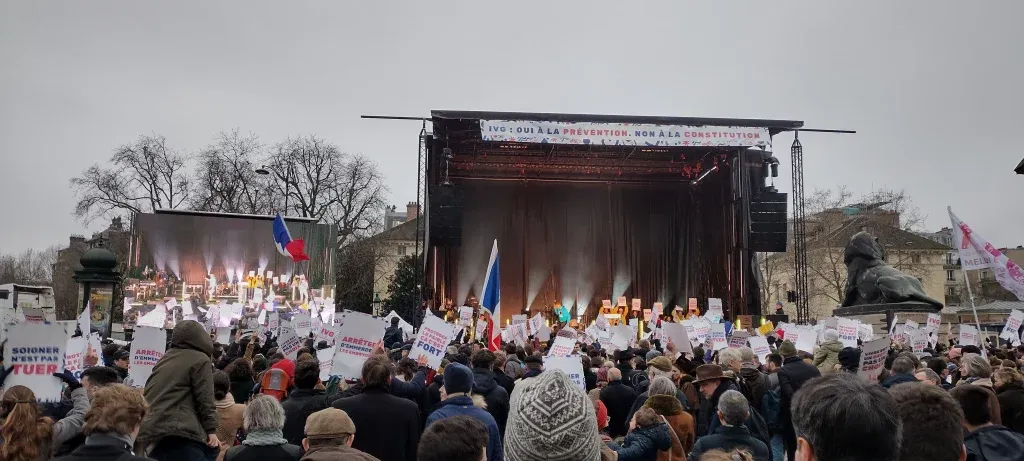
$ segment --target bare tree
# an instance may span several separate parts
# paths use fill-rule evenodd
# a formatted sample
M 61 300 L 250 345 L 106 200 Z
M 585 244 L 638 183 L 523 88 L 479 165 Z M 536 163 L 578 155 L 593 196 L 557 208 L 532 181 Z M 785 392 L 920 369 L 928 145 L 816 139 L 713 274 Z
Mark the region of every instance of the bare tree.
M 162 208 L 177 208 L 185 203 L 189 195 L 189 184 L 187 170 L 188 157 L 167 148 L 165 138 L 157 135 L 139 136 L 135 142 L 121 146 L 115 151 L 106 167 L 95 164 L 83 171 L 81 175 L 70 180 L 79 198 L 76 204 L 74 214 L 85 223 L 90 223 L 94 218 L 151 211 Z
M 385 206 L 386 187 L 376 164 L 362 156 L 344 154 L 335 145 L 313 135 L 290 138 L 276 145 L 267 163 L 274 179 L 276 206 L 298 216 L 318 218 L 339 228 L 339 247 L 344 246 L 350 238 L 370 235 L 382 225 L 381 217 Z
M 197 168 L 191 201 L 191 205 L 194 210 L 252 214 L 266 214 L 271 212 L 273 207 L 273 184 L 269 179 L 255 172 L 263 155 L 263 147 L 255 134 L 243 135 L 236 129 L 230 132 L 220 132 L 214 142 L 197 154 Z
M 758 264 L 761 275 L 761 286 L 762 314 L 769 314 L 773 313 L 773 307 L 775 302 L 781 299 L 783 291 L 782 289 L 783 279 L 787 271 L 792 271 L 793 260 L 788 253 L 763 253 L 757 253 Z
M 56 263 L 59 245 L 54 245 L 42 250 L 29 249 L 17 254 L 0 254 L 0 283 L 12 283 L 48 286 L 52 285 L 54 264 Z

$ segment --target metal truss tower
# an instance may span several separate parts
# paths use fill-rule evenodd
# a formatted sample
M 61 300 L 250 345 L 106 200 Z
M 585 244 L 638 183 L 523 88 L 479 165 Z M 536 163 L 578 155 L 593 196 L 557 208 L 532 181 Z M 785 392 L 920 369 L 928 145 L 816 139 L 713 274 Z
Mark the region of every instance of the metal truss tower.
M 805 197 L 803 166 L 803 154 L 802 145 L 799 139 L 799 131 L 794 131 L 794 140 L 791 147 L 791 154 L 793 181 L 792 187 L 793 195 L 793 230 L 794 278 L 795 286 L 797 323 L 805 323 L 810 320 L 808 291 L 807 254 Z

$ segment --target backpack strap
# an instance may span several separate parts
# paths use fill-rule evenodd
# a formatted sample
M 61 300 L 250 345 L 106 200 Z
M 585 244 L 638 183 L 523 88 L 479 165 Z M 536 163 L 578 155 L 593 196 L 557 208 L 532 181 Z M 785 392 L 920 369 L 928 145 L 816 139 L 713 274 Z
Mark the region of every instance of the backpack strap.
M 660 415 L 661 418 L 666 425 L 674 443 L 677 443 L 685 452 L 685 449 L 671 425 L 663 415 Z M 671 446 L 668 451 L 669 456 L 667 460 L 672 461 L 672 454 L 673 450 Z

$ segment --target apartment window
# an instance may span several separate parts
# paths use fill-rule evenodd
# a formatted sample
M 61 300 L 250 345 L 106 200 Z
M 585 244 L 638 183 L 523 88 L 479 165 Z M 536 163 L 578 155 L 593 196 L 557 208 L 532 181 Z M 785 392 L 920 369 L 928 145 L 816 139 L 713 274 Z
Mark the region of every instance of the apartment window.
M 397 251 L 399 256 L 405 256 L 407 251 L 407 250 L 405 246 L 399 246 Z
M 947 289 L 947 296 L 951 297 L 955 297 L 956 295 L 956 293 L 955 288 L 951 287 L 950 287 L 948 288 Z
M 921 255 L 914 254 L 916 255 L 912 255 L 911 258 L 912 263 L 916 264 L 920 264 L 921 262 Z
M 955 281 L 955 277 L 954 272 L 953 270 L 946 270 L 946 280 L 949 281 Z

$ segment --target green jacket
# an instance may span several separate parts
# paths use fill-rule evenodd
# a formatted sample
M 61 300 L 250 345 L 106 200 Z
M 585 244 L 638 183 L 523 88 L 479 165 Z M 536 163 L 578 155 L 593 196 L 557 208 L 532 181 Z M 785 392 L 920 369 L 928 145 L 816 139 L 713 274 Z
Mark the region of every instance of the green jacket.
M 817 367 L 822 375 L 828 374 L 834 372 L 835 366 L 839 364 L 838 354 L 845 347 L 841 341 L 826 341 L 820 344 L 814 355 L 814 360 L 813 364 Z
M 164 437 L 175 436 L 206 444 L 209 434 L 214 434 L 218 425 L 218 415 L 216 410 L 213 388 L 213 370 L 211 358 L 213 343 L 209 335 L 200 324 L 194 321 L 184 321 L 177 324 L 172 334 L 170 348 L 154 367 L 145 387 L 144 395 L 150 406 L 150 410 L 140 429 L 138 441 L 141 446 L 151 446 Z

